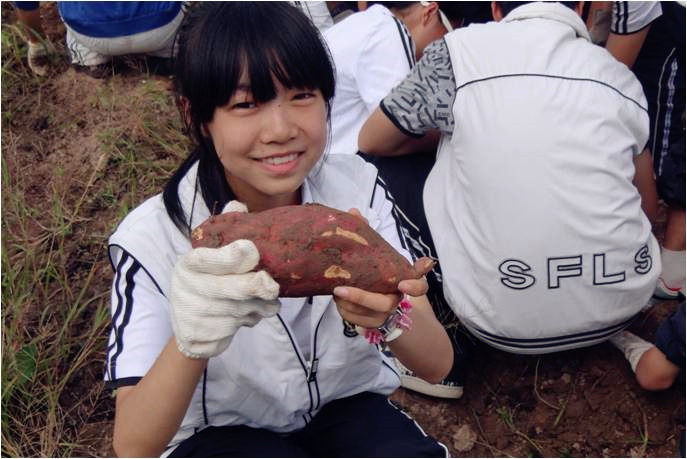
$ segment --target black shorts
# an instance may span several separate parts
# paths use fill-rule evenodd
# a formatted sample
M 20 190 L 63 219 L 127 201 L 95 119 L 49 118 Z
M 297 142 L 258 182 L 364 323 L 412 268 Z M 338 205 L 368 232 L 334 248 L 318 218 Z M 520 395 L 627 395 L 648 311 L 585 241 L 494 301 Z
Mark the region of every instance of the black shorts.
M 184 440 L 168 457 L 448 457 L 448 451 L 445 446 L 425 434 L 411 418 L 396 407 L 383 395 L 366 392 L 331 402 L 325 406 L 303 430 L 289 434 L 278 434 L 268 430 L 241 426 L 208 427 Z

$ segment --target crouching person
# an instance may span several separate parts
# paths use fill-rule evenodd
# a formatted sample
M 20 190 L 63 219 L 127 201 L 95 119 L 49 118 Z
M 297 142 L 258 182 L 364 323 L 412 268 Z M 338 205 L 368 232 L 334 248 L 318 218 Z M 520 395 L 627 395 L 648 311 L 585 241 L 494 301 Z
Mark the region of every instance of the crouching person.
M 315 202 L 345 210 L 355 208 L 383 238 L 407 258 L 411 256 L 401 247 L 389 197 L 378 188 L 376 168 L 356 156 L 326 154 L 330 102 L 334 91 L 333 70 L 317 30 L 299 10 L 286 3 L 207 2 L 192 10 L 181 25 L 175 83 L 181 112 L 198 144 L 161 193 L 130 212 L 110 238 L 110 256 L 115 272 L 112 294 L 112 325 L 107 356 L 106 381 L 117 390 L 114 435 L 114 450 L 121 456 L 281 457 L 336 456 L 359 457 L 381 456 L 445 457 L 447 449 L 422 431 L 412 419 L 390 404 L 387 396 L 399 386 L 399 377 L 391 362 L 366 337 L 368 331 L 385 340 L 400 362 L 432 383 L 444 379 L 452 364 L 451 343 L 425 297 L 427 285 L 425 278 L 400 280 L 398 294 L 381 294 L 350 287 L 336 287 L 334 294 L 304 298 L 279 298 L 279 285 L 264 271 L 254 272 L 260 256 L 253 241 L 239 240 L 218 249 L 191 248 L 190 231 L 219 210 L 257 212 L 281 206 Z M 389 317 L 404 318 L 390 324 Z

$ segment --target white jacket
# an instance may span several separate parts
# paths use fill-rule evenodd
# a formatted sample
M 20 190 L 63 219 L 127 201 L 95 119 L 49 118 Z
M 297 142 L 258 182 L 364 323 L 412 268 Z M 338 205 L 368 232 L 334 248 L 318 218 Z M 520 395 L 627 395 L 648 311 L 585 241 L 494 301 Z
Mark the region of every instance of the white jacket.
M 470 26 L 445 36 L 458 89 L 453 107 L 455 127 L 452 137 L 442 139 L 436 162 L 424 189 L 425 210 L 442 268 L 446 298 L 458 316 L 478 336 L 493 346 L 517 353 L 541 353 L 590 345 L 604 340 L 626 326 L 650 299 L 661 267 L 659 249 L 649 223 L 640 206 L 640 196 L 632 182 L 635 170 L 632 158 L 645 148 L 649 130 L 646 102 L 641 86 L 632 73 L 604 49 L 590 43 L 586 27 L 574 11 L 558 3 L 532 3 L 516 8 L 500 22 Z
M 229 348 L 222 354 L 210 360 L 205 374 L 199 383 L 181 426 L 170 447 L 208 425 L 244 425 L 269 429 L 278 432 L 288 432 L 304 427 L 328 401 L 366 391 L 389 394 L 399 386 L 399 377 L 379 351 L 362 337 L 345 337 L 342 320 L 330 295 L 311 298 L 282 299 L 282 311 L 277 316 L 263 320 L 254 327 L 240 329 Z M 115 272 L 112 295 L 113 326 L 110 337 L 105 378 L 112 387 L 135 384 L 148 371 L 172 334 L 167 299 L 173 267 L 177 259 L 191 248 L 190 242 L 174 225 L 166 213 L 161 196 L 157 195 L 143 203 L 124 219 L 109 240 L 111 261 Z M 391 215 L 392 206 L 374 167 L 354 155 L 331 155 L 315 167 L 303 185 L 303 201 L 321 203 L 344 211 L 356 206 L 376 230 L 402 254 L 409 256 L 400 243 L 395 222 Z M 197 165 L 183 179 L 179 188 L 184 209 L 189 215 L 194 196 L 193 228 L 209 217 L 209 211 L 195 189 Z M 294 325 L 302 324 L 304 316 L 310 323 L 294 332 Z
M 411 36 L 403 23 L 393 15 L 391 11 L 382 5 L 374 4 L 364 11 L 353 14 L 325 31 L 323 35 L 330 51 L 336 72 L 336 91 L 332 103 L 331 116 L 332 130 L 331 151 L 338 154 L 356 154 L 358 150 L 358 134 L 363 124 L 386 94 L 408 74 L 415 61 L 415 49 Z

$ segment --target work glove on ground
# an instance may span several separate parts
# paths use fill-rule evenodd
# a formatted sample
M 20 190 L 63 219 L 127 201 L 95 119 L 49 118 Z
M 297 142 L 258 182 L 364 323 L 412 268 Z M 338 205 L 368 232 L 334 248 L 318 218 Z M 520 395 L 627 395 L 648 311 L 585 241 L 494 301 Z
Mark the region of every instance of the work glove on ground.
M 244 326 L 252 327 L 264 318 L 273 316 L 278 312 L 280 305 L 278 298 L 279 286 L 266 271 L 252 272 L 261 257 L 254 243 L 248 240 L 238 240 L 220 248 L 197 248 L 180 258 L 175 267 L 172 278 L 170 299 L 172 324 L 179 350 L 190 358 L 207 358 L 218 355 L 228 347 L 238 329 Z M 245 211 L 245 206 L 232 200 L 223 211 Z

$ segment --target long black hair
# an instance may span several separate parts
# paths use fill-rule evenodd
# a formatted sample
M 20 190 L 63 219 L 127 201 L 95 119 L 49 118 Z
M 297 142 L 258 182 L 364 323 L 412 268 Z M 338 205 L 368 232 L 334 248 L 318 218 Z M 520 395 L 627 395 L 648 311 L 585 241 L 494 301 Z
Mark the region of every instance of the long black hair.
M 225 204 L 235 197 L 227 182 L 223 166 L 218 157 L 212 141 L 203 126 L 212 120 L 216 108 L 226 105 L 237 87 L 243 71 L 247 71 L 252 95 L 256 103 L 267 102 L 276 96 L 275 79 L 287 88 L 319 89 L 324 97 L 328 114 L 335 87 L 334 72 L 328 51 L 317 29 L 299 9 L 286 2 L 202 2 L 189 11 L 176 36 L 177 52 L 174 65 L 176 98 L 182 117 L 196 145 L 189 156 L 176 171 L 164 188 L 163 199 L 168 214 L 178 228 L 189 235 L 191 228 L 190 215 L 186 215 L 182 206 L 178 190 L 181 180 L 193 165 L 198 161 L 198 182 L 203 200 L 212 213 L 221 212 Z

